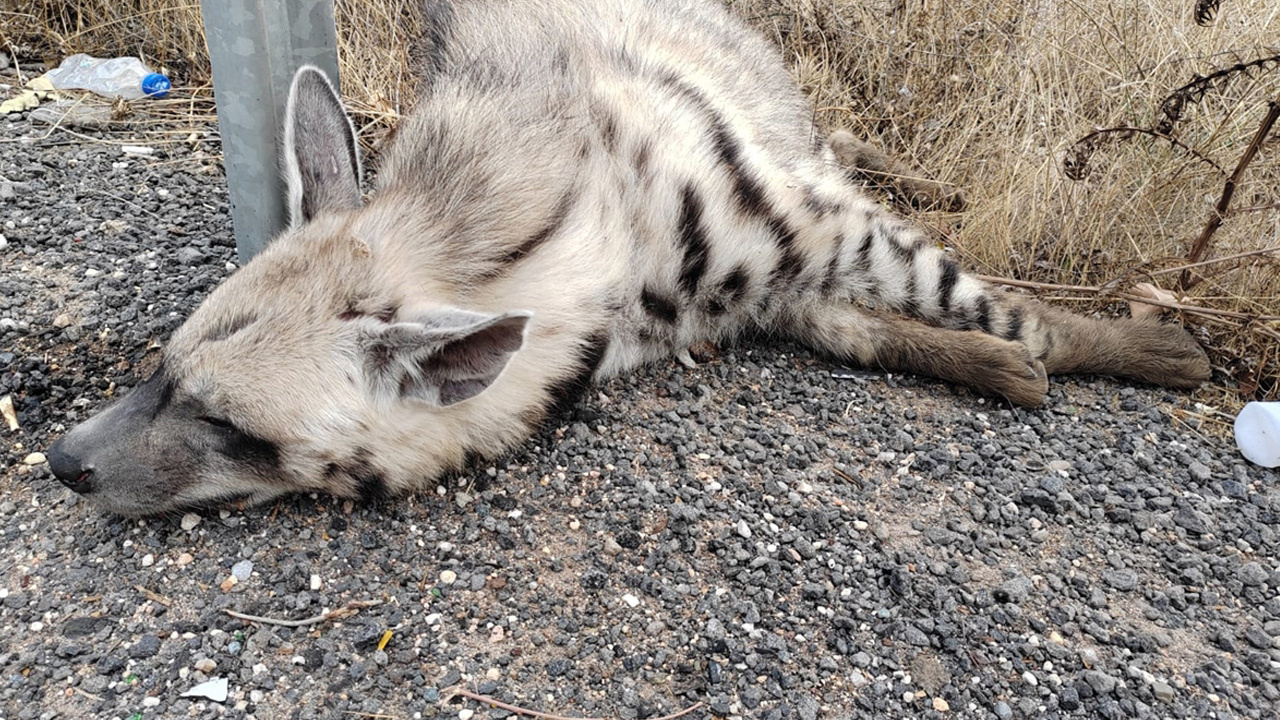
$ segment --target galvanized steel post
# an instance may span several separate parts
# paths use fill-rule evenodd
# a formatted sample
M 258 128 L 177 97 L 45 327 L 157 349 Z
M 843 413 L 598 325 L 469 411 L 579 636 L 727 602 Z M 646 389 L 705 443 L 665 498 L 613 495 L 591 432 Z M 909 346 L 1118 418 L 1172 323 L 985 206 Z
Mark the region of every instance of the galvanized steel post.
M 239 259 L 243 264 L 259 251 L 286 225 L 285 194 L 278 172 L 279 140 L 292 75 L 299 66 L 307 63 L 321 68 L 337 83 L 337 49 L 332 0 L 200 0 L 213 71 L 216 105 Z

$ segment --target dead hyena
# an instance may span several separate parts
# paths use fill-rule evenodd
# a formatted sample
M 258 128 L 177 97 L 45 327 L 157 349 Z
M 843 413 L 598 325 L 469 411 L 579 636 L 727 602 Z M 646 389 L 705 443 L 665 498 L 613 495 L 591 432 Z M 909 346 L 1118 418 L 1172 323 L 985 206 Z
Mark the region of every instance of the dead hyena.
M 357 145 L 340 101 L 321 72 L 305 67 L 295 76 L 286 118 L 284 163 L 293 226 L 217 289 L 169 341 L 161 367 L 122 401 L 69 432 L 47 454 L 61 482 L 111 512 L 137 516 L 240 499 L 257 502 L 299 490 L 369 498 L 412 492 L 477 456 L 495 456 L 527 438 L 558 406 L 573 401 L 589 382 L 683 353 L 694 342 L 728 340 L 751 328 L 788 335 L 840 361 L 943 378 L 1022 405 L 1038 405 L 1047 391 L 1047 373 L 1101 372 L 1174 387 L 1193 387 L 1210 374 L 1205 355 L 1182 328 L 1157 322 L 1085 319 L 983 285 L 915 230 L 858 192 L 813 128 L 810 109 L 774 49 L 713 0 L 428 1 L 420 102 L 386 152 L 373 199 L 362 203 Z

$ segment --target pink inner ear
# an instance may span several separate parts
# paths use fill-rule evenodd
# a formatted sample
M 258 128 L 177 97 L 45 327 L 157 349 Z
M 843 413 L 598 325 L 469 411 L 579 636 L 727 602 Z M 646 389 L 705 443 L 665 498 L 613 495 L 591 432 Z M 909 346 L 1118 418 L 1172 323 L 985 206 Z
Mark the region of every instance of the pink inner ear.
M 349 309 L 344 311 L 338 316 L 340 320 L 345 321 L 353 320 L 364 316 L 363 314 L 353 309 Z

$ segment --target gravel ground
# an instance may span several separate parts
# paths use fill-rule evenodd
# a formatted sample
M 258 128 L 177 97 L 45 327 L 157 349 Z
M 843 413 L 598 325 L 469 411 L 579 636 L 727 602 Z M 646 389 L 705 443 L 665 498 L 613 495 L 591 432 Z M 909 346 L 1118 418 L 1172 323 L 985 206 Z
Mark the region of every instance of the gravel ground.
M 6 432 L 0 503 L 0 718 L 503 718 L 509 713 L 449 696 L 454 685 L 548 712 L 621 718 L 657 717 L 702 701 L 693 717 L 795 718 L 1276 717 L 1280 709 L 1280 496 L 1276 474 L 1246 465 L 1230 447 L 1173 416 L 1186 397 L 1103 381 L 1057 382 L 1043 410 L 1017 411 L 935 382 L 841 370 L 797 347 L 744 343 L 688 372 L 674 364 L 610 383 L 503 462 L 449 480 L 436 494 L 373 507 L 302 496 L 265 508 L 138 522 L 105 517 L 59 486 L 32 452 L 139 380 L 176 324 L 235 266 L 227 197 L 215 138 L 164 145 L 151 157 L 126 156 L 119 145 L 31 126 L 23 115 L 0 119 L 0 395 L 12 395 L 22 429 Z M 225 610 L 293 620 L 375 600 L 343 619 L 293 628 L 235 620 Z M 215 677 L 230 681 L 224 704 L 180 694 Z

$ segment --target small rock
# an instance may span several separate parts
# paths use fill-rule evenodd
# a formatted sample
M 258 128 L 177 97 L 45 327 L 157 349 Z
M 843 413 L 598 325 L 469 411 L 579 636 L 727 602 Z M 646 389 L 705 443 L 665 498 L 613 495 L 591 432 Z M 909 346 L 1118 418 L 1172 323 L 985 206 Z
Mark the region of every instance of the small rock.
M 748 539 L 752 537 L 752 533 L 751 529 L 745 520 L 740 518 L 736 524 L 736 530 L 737 534 L 745 539 Z
M 1018 576 L 1003 583 L 994 591 L 993 595 L 998 602 L 1017 604 L 1026 600 L 1034 586 L 1032 580 L 1024 576 Z
M 475 714 L 473 710 L 466 708 L 459 711 L 458 716 L 459 720 L 470 720 Z
M 948 712 L 950 708 L 948 702 L 944 699 L 940 697 L 934 697 L 932 700 L 932 705 L 935 711 L 940 712 Z
M 319 591 L 322 586 L 322 581 L 321 577 L 317 574 L 311 574 L 309 580 L 309 584 L 310 590 L 315 591 Z
M 1197 461 L 1192 461 L 1188 467 L 1188 471 L 1193 479 L 1199 482 L 1208 482 L 1212 477 L 1212 472 L 1207 466 Z
M 194 669 L 207 674 L 211 673 L 215 670 L 217 666 L 214 660 L 207 658 L 203 658 L 196 661 L 193 665 Z
M 455 583 L 457 579 L 457 575 L 455 571 L 449 570 L 445 570 L 440 573 L 439 578 L 441 584 L 446 585 L 451 585 Z
M 24 464 L 31 466 L 42 464 L 46 462 L 46 456 L 40 452 L 32 452 L 24 458 Z
M 1134 571 L 1125 569 L 1107 571 L 1103 574 L 1104 580 L 1108 585 L 1118 590 L 1125 591 L 1130 591 L 1136 588 L 1138 579 L 1137 575 Z
M 176 564 L 181 567 L 181 566 L 185 566 L 193 562 L 194 558 L 190 553 L 183 552 L 179 555 L 176 560 Z
M 230 575 L 218 585 L 223 592 L 228 592 L 239 583 L 235 575 Z
M 191 531 L 201 523 L 202 519 L 200 515 L 193 513 L 187 513 L 182 518 L 180 524 L 181 528 L 185 531 Z
M 1207 519 L 1203 514 L 1188 508 L 1182 508 L 1175 513 L 1173 517 L 1173 522 L 1180 527 L 1184 528 L 1187 532 L 1196 535 L 1203 535 L 1208 533 L 1209 529 L 1209 524 Z
M 1152 684 L 1152 689 L 1153 693 L 1158 700 L 1167 703 L 1172 703 L 1175 698 L 1175 693 L 1172 687 L 1163 681 L 1157 681 Z
M 129 648 L 128 653 L 131 658 L 138 659 L 150 658 L 155 655 L 159 651 L 161 643 L 159 638 L 154 635 L 145 635 Z
M 1102 672 L 1095 670 L 1087 670 L 1084 675 L 1086 681 L 1098 695 L 1108 695 L 1113 692 L 1118 682 L 1116 679 Z
M 11 200 L 16 196 L 16 192 L 12 183 L 8 182 L 0 183 L 0 199 L 5 200 Z
M 1004 701 L 998 701 L 993 708 L 994 712 L 1000 720 L 1009 720 L 1013 717 L 1013 712 L 1010 706 Z
M 622 547 L 611 537 L 607 537 L 604 541 L 602 550 L 607 556 L 616 556 L 622 552 Z
M 67 313 L 61 313 L 55 317 L 53 321 L 53 325 L 55 328 L 62 329 L 72 325 L 74 321 L 71 315 Z
M 1237 571 L 1237 577 L 1243 585 L 1252 586 L 1262 586 L 1267 584 L 1270 574 L 1264 566 L 1258 562 L 1249 562 L 1242 565 Z
M 249 579 L 253 569 L 253 563 L 248 560 L 241 560 L 233 565 L 232 570 L 232 575 L 236 578 L 238 582 L 244 582 Z
M 178 262 L 184 265 L 194 265 L 200 263 L 204 258 L 203 253 L 197 249 L 189 247 L 183 247 L 177 253 L 177 258 Z

